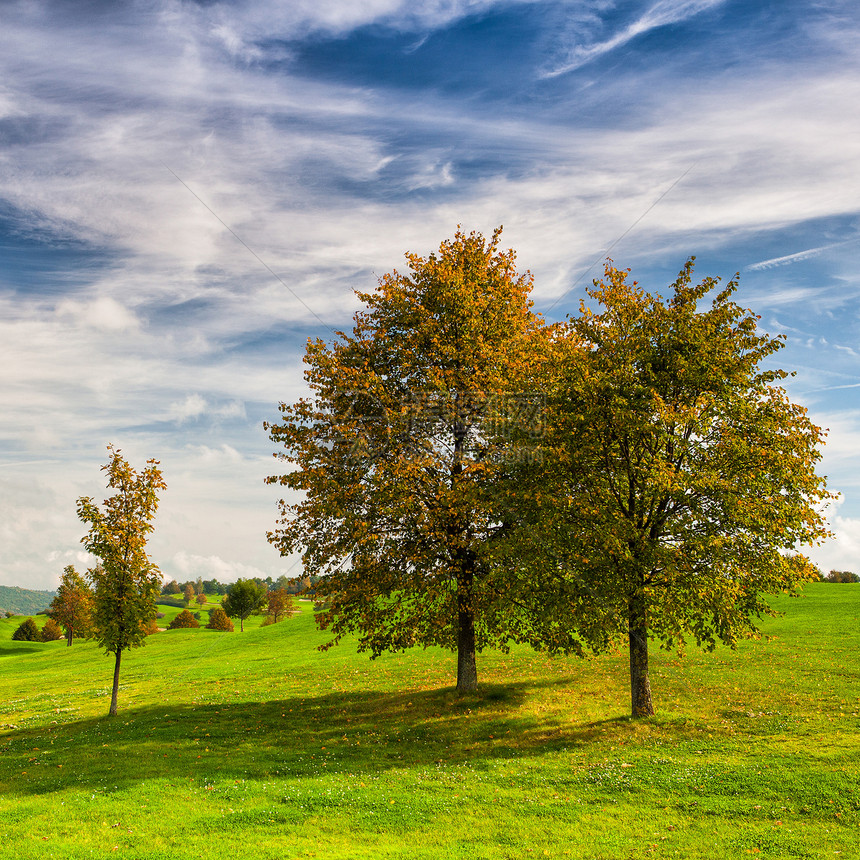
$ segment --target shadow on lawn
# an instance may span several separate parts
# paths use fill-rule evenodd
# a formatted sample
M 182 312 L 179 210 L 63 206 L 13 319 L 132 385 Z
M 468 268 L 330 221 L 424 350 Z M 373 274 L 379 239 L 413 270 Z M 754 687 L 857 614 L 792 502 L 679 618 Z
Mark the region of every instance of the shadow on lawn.
M 560 680 L 486 685 L 477 696 L 459 697 L 453 689 L 385 693 L 365 691 L 296 697 L 266 702 L 150 706 L 123 711 L 116 718 L 98 718 L 5 735 L 13 743 L 4 756 L 8 762 L 14 749 L 29 765 L 30 780 L 15 780 L 18 791 L 35 793 L 62 789 L 69 786 L 116 790 L 152 778 L 256 779 L 317 776 L 328 773 L 377 773 L 386 769 L 444 766 L 468 763 L 475 768 L 487 767 L 487 760 L 539 754 L 589 743 L 605 730 L 606 722 L 556 725 L 522 707 L 528 693 L 538 687 L 565 684 Z M 29 752 L 40 747 L 42 759 Z
M 0 650 L 0 657 L 18 655 L 26 653 L 27 654 L 42 651 L 44 647 L 43 643 L 23 644 L 15 644 L 9 645 L 4 643 Z

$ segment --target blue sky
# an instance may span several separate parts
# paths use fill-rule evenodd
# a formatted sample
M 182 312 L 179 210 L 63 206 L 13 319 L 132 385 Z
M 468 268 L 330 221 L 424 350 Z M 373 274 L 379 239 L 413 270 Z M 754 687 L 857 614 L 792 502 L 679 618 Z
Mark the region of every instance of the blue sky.
M 276 492 L 262 483 L 275 461 L 261 422 L 303 392 L 302 357 L 305 339 L 348 326 L 357 304 L 353 294 L 403 262 L 403 252 L 429 253 L 459 225 L 487 233 L 504 223 L 503 241 L 534 274 L 536 308 L 554 320 L 574 311 L 607 254 L 655 292 L 669 285 L 688 256 L 696 254 L 698 275 L 742 276 L 738 300 L 761 315 L 764 330 L 788 336 L 778 364 L 797 373 L 786 387 L 830 433 L 821 469 L 839 498 L 828 513 L 835 538 L 810 554 L 822 566 L 860 570 L 860 277 L 856 265 L 860 243 L 860 17 L 855 0 L 619 0 L 508 0 L 246 0 L 242 2 L 7 0 L 0 8 L 0 403 L 0 584 L 52 589 L 66 564 L 86 565 L 74 503 L 81 494 L 103 499 L 106 444 L 118 444 L 134 465 L 159 457 L 168 483 L 150 549 L 165 574 L 180 579 L 297 573 L 296 560 L 280 558 L 264 539 L 276 516 Z

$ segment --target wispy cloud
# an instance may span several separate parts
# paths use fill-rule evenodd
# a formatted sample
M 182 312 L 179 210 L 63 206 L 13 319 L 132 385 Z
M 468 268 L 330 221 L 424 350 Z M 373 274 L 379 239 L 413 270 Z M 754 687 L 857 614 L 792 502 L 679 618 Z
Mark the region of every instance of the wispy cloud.
M 794 263 L 801 262 L 817 256 L 826 251 L 849 244 L 858 240 L 852 239 L 844 241 L 832 243 L 808 249 L 798 252 L 754 263 L 744 267 L 748 271 L 759 271 L 793 264 Z
M 633 21 L 605 40 L 574 45 L 564 61 L 543 72 L 542 77 L 551 78 L 570 72 L 583 66 L 600 56 L 625 45 L 634 39 L 654 29 L 679 23 L 712 8 L 722 5 L 727 0 L 658 0 Z

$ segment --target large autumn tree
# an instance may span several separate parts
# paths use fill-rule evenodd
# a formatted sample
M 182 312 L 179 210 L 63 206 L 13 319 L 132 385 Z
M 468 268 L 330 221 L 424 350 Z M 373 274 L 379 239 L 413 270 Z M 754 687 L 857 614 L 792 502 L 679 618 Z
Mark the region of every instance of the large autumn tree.
M 517 393 L 540 358 L 536 346 L 542 322 L 530 309 L 531 275 L 517 273 L 514 252 L 499 250 L 500 227 L 488 242 L 481 234 L 458 232 L 427 258 L 407 253 L 409 272 L 383 275 L 374 293 L 357 294 L 367 307 L 355 314 L 352 334 L 339 333 L 336 342 L 309 341 L 305 358 L 312 397 L 280 406 L 282 421 L 266 426 L 273 441 L 287 448 L 278 455 L 292 470 L 268 480 L 298 493 L 280 502 L 281 518 L 268 539 L 285 554 L 301 550 L 306 574 L 320 576 L 315 589 L 326 609 L 317 616 L 320 626 L 333 633 L 332 645 L 350 632 L 373 655 L 418 645 L 441 645 L 458 653 L 457 689 L 464 693 L 477 687 L 476 650 L 504 642 L 515 626 L 512 603 L 504 598 L 488 548 L 502 528 L 492 487 L 504 466 L 504 426 L 512 420 L 528 423 L 533 400 Z
M 81 637 L 89 636 L 93 607 L 93 593 L 82 576 L 72 564 L 65 567 L 57 592 L 50 605 L 48 615 L 61 625 L 64 629 L 68 646 L 72 646 L 74 636 Z
M 100 563 L 88 572 L 94 591 L 92 621 L 93 635 L 106 652 L 116 654 L 110 712 L 116 714 L 122 650 L 144 645 L 147 629 L 156 616 L 155 599 L 160 591 L 161 573 L 146 553 L 147 538 L 154 528 L 153 521 L 158 505 L 158 491 L 166 488 L 157 460 L 148 460 L 145 468 L 138 472 L 123 458 L 119 449 L 108 445 L 109 461 L 102 469 L 108 476 L 107 488 L 116 491 L 100 506 L 89 496 L 77 500 L 78 517 L 90 527 L 82 542 L 87 550 L 99 559 Z
M 521 596 L 536 595 L 534 635 L 554 650 L 604 649 L 618 640 L 628 641 L 632 716 L 654 714 L 648 664 L 649 639 L 671 648 L 691 637 L 700 647 L 713 648 L 717 639 L 733 647 L 739 637 L 755 635 L 757 618 L 773 613 L 765 595 L 789 590 L 817 573 L 795 547 L 817 542 L 826 535 L 820 504 L 827 496 L 824 479 L 815 473 L 823 436 L 801 407 L 791 402 L 780 383 L 788 374 L 775 368 L 771 358 L 784 343 L 758 331 L 757 317 L 734 302 L 735 280 L 720 289 L 715 278 L 693 284 L 693 260 L 689 260 L 665 299 L 646 292 L 610 263 L 589 293 L 597 309 L 585 307 L 557 334 L 547 405 L 543 463 L 517 472 L 513 496 L 522 525 L 514 538 L 517 559 L 531 558 L 531 565 L 510 568 L 523 574 Z M 699 303 L 714 292 L 709 308 Z

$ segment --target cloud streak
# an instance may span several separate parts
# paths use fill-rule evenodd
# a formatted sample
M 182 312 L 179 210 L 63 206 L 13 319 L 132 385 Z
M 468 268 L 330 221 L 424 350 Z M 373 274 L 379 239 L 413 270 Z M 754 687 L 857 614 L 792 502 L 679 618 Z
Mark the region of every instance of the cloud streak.
M 605 40 L 575 45 L 563 62 L 543 72 L 542 77 L 553 78 L 576 70 L 605 54 L 609 53 L 627 45 L 631 41 L 655 29 L 676 24 L 724 4 L 727 0 L 659 0 L 650 6 L 636 19 Z

